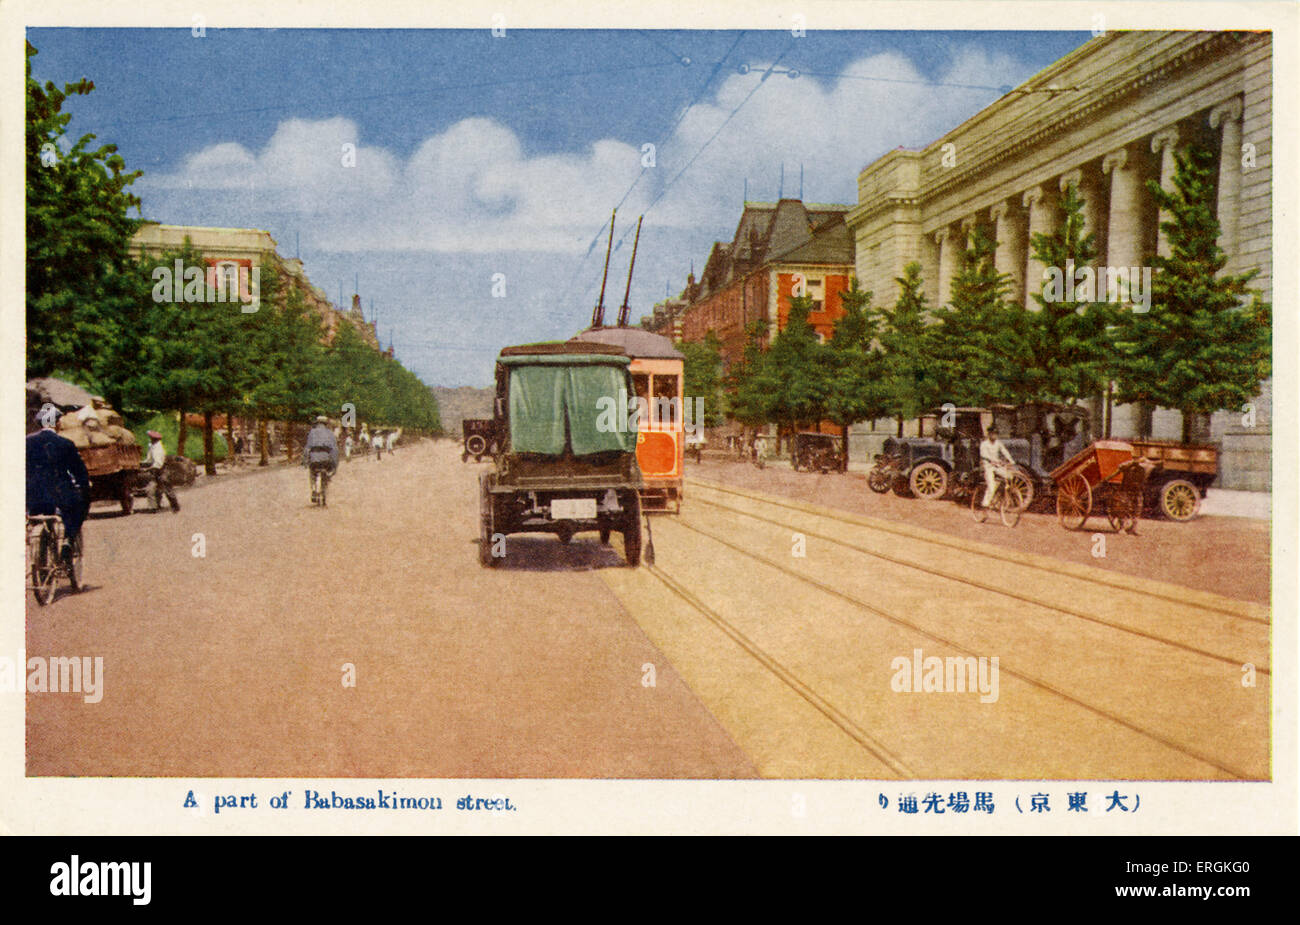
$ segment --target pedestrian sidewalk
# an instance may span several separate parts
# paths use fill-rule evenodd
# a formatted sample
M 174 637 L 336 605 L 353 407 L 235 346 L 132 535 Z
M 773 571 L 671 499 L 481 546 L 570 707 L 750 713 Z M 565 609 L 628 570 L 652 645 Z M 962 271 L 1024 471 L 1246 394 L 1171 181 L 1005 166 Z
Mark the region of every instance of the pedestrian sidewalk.
M 1209 488 L 1200 508 L 1200 515 L 1209 515 L 1239 517 L 1267 520 L 1271 520 L 1271 493 L 1219 489 Z

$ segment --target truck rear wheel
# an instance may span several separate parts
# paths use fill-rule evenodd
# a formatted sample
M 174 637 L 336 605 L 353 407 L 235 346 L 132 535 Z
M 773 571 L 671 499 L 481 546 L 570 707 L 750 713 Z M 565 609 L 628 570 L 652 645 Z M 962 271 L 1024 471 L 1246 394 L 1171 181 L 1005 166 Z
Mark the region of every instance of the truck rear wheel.
M 493 554 L 494 532 L 493 503 L 491 494 L 488 490 L 486 478 L 481 481 L 480 502 L 480 523 L 479 552 L 480 564 L 485 567 L 495 567 L 500 560 Z
M 635 567 L 640 564 L 642 543 L 641 532 L 641 510 L 638 492 L 633 491 L 625 505 L 625 512 L 622 530 L 624 545 L 624 556 L 628 566 Z

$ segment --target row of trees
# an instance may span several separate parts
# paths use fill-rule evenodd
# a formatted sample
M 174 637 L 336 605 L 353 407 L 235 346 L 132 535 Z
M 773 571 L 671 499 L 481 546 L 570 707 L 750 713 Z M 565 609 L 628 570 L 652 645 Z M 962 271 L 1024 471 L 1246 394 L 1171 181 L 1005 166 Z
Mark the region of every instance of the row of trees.
M 1271 308 L 1249 286 L 1256 273 L 1221 275 L 1227 258 L 1217 243 L 1219 227 L 1214 215 L 1216 170 L 1212 154 L 1200 147 L 1179 154 L 1172 192 L 1150 182 L 1149 192 L 1170 219 L 1160 225 L 1169 242 L 1170 255 L 1153 257 L 1149 309 L 1108 301 L 1104 277 L 1098 287 L 1070 286 L 1035 295 L 1036 311 L 1010 298 L 1009 277 L 995 269 L 995 243 L 978 230 L 968 241 L 946 305 L 931 308 L 924 296 L 920 265 L 907 265 L 892 310 L 873 308 L 872 294 L 856 287 L 843 294 L 844 313 L 823 345 L 809 322 L 811 299 L 793 298 L 786 326 L 766 345 L 766 321 L 752 324 L 743 357 L 728 370 L 723 381 L 728 413 L 746 427 L 772 423 L 787 431 L 825 420 L 842 425 L 894 416 L 901 435 L 903 421 L 945 402 L 974 406 L 1035 401 L 1077 403 L 1113 389 L 1118 402 L 1143 402 L 1182 411 L 1186 441 L 1193 416 L 1241 407 L 1254 399 L 1271 370 Z M 1050 235 L 1034 234 L 1031 245 L 1035 259 L 1048 268 L 1082 268 L 1096 263 L 1098 252 L 1095 236 L 1084 230 L 1083 201 L 1072 187 L 1063 198 L 1061 225 Z M 716 345 L 694 347 L 717 361 Z M 687 369 L 687 387 L 692 395 L 698 386 Z
M 436 433 L 441 429 L 435 396 L 416 376 L 366 342 L 349 320 L 343 320 L 327 346 L 321 317 L 307 304 L 301 291 L 268 262 L 261 265 L 258 310 L 245 312 L 239 302 L 219 301 L 204 287 L 157 296 L 154 268 L 205 267 L 205 261 L 187 240 L 182 250 L 138 261 L 129 257 L 129 242 L 141 223 L 127 215 L 141 203 L 128 189 L 141 172 L 127 173 L 114 145 L 92 148 L 93 134 L 70 144 L 63 104 L 69 96 L 90 93 L 94 85 L 86 80 L 59 89 L 51 82 L 43 86 L 31 78 L 31 59 L 37 50 L 27 45 L 27 376 L 58 375 L 102 394 L 128 417 L 151 411 L 195 412 L 205 415 L 205 462 L 212 471 L 212 417 L 221 414 L 294 422 L 324 413 L 339 419 L 350 404 L 358 421 Z

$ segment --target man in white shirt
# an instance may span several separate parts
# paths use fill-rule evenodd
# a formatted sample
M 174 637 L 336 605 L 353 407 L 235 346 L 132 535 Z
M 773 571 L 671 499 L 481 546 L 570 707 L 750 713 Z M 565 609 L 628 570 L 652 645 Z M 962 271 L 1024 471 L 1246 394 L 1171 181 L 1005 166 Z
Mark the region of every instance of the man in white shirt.
M 152 480 L 154 509 L 161 510 L 161 496 L 165 493 L 173 513 L 179 512 L 179 504 L 165 471 L 166 453 L 162 443 L 162 434 L 151 429 L 148 433 L 151 442 L 143 464 L 147 477 Z
M 979 451 L 986 487 L 982 503 L 987 508 L 992 500 L 996 485 L 994 473 L 1000 463 L 1015 464 L 1015 460 L 1007 449 L 1000 441 L 996 429 L 991 426 L 987 429 L 985 439 L 980 443 Z

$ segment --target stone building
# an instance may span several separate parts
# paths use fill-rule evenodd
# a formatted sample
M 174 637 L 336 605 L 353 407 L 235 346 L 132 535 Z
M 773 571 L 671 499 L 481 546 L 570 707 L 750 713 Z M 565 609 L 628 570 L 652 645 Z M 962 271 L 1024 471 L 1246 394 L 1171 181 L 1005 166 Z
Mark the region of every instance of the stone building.
M 804 203 L 797 199 L 783 199 L 778 202 L 747 202 L 731 242 L 715 242 L 697 286 L 688 284 L 693 291 L 681 323 L 682 340 L 701 341 L 711 330 L 718 336 L 725 365 L 739 360 L 743 355 L 746 327 L 755 320 L 767 321 L 769 338 L 784 327 L 794 290 L 799 286 L 815 301 L 809 320 L 820 338 L 829 339 L 835 320 L 843 314 L 840 293 L 849 289 L 854 270 L 854 244 L 844 220 L 849 206 Z
M 1086 229 L 1097 233 L 1099 267 L 1143 267 L 1166 246 L 1157 227 L 1161 218 L 1144 184 L 1150 178 L 1170 189 L 1176 148 L 1197 142 L 1219 153 L 1217 214 L 1230 273 L 1259 269 L 1254 285 L 1272 302 L 1271 35 L 1218 32 L 1115 32 L 1094 38 L 920 151 L 896 149 L 866 167 L 860 174 L 858 205 L 845 218 L 855 240 L 856 273 L 863 288 L 874 291 L 877 304 L 888 304 L 907 262 L 921 263 L 931 305 L 945 301 L 969 232 L 980 226 L 997 242 L 996 264 L 1031 308 L 1045 269 L 1030 256 L 1030 234 L 1051 232 L 1059 222 L 1061 193 L 1073 185 L 1083 198 Z M 1253 426 L 1238 408 L 1216 413 L 1195 437 L 1220 443 L 1220 483 L 1223 487 L 1265 490 L 1271 485 L 1271 388 L 1267 383 L 1254 408 Z M 1093 406 L 1095 431 L 1122 437 L 1148 433 L 1156 438 L 1179 439 L 1182 416 L 1173 410 L 1115 406 L 1099 400 Z

